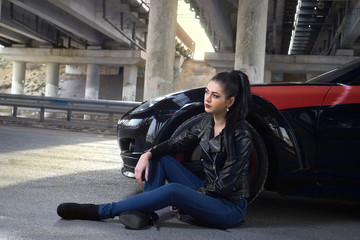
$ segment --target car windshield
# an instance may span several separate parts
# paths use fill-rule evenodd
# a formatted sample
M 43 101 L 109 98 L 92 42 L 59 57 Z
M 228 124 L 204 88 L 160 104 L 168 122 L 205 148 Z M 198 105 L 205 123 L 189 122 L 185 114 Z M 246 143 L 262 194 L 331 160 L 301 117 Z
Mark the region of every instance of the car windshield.
M 315 84 L 330 84 L 341 83 L 345 84 L 350 82 L 355 79 L 353 78 L 358 78 L 360 75 L 360 59 L 356 59 L 358 60 L 353 61 L 333 70 L 332 70 L 314 78 L 307 81 L 308 83 Z

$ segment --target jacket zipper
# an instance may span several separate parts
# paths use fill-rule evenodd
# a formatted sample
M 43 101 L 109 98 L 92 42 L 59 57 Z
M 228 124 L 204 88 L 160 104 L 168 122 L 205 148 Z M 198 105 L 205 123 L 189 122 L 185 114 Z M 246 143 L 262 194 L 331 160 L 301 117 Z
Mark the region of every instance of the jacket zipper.
M 201 144 L 200 145 L 202 149 L 206 154 L 209 159 L 212 160 L 213 165 L 212 169 L 213 168 L 214 173 L 216 177 L 215 181 L 216 180 L 218 179 L 218 177 L 216 169 L 215 160 L 210 157 L 208 153 L 203 147 Z M 215 158 L 217 156 L 217 152 L 216 154 Z

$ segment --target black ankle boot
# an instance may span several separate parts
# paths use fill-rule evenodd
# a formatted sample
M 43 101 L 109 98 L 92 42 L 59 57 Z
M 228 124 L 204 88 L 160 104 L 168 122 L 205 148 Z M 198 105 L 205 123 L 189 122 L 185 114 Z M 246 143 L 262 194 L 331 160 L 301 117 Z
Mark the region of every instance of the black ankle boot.
M 57 211 L 58 215 L 63 218 L 66 219 L 73 219 L 90 220 L 99 221 L 100 219 L 98 212 L 99 205 L 91 204 L 87 204 L 67 203 L 63 203 L 58 206 Z
M 151 226 L 152 225 L 157 226 L 157 222 L 159 218 L 159 216 L 154 212 L 150 212 L 132 211 L 128 211 L 130 212 L 125 212 L 121 214 L 120 213 L 119 219 L 121 223 L 125 225 L 126 228 L 136 230 L 141 229 L 147 226 Z

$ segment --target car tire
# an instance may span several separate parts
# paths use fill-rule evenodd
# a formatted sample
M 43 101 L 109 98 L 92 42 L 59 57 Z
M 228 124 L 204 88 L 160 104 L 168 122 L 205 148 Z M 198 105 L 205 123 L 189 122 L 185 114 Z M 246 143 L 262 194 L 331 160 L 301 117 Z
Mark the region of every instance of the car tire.
M 247 199 L 249 204 L 256 199 L 256 198 L 262 191 L 267 178 L 268 170 L 268 161 L 266 148 L 264 143 L 260 136 L 256 130 L 249 122 L 245 121 L 248 128 L 252 137 L 253 149 L 252 148 L 251 158 L 250 181 L 250 193 L 248 199 Z M 200 172 L 201 166 L 200 157 L 201 159 L 201 151 L 200 146 L 196 146 L 194 150 L 188 153 L 183 153 L 176 156 L 177 160 L 181 162 L 186 167 L 191 171 L 195 173 L 197 176 L 202 177 Z M 183 122 L 174 132 L 170 138 L 173 139 L 180 136 L 184 136 L 187 130 L 188 129 L 198 123 L 204 117 L 206 113 L 202 113 L 194 116 Z

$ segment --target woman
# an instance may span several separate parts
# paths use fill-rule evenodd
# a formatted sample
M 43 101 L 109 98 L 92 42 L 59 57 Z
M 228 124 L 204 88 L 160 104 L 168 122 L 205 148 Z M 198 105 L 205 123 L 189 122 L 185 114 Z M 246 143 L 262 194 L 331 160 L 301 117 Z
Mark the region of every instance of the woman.
M 169 140 L 159 144 L 142 154 L 135 168 L 135 177 L 139 184 L 144 185 L 144 192 L 140 194 L 119 202 L 98 205 L 90 204 L 64 203 L 58 206 L 57 212 L 63 219 L 76 219 L 99 220 L 119 216 L 120 221 L 129 229 L 139 229 L 157 222 L 158 216 L 154 211 L 170 206 L 174 209 L 209 227 L 225 228 L 237 225 L 244 220 L 247 207 L 247 199 L 249 191 L 249 178 L 251 143 L 251 137 L 244 123 L 244 119 L 247 115 L 251 101 L 249 80 L 246 75 L 240 71 L 218 73 L 208 82 L 204 96 L 204 102 L 206 114 L 200 123 L 190 128 L 185 135 L 174 140 Z M 199 178 L 170 156 L 194 147 L 200 144 L 202 152 L 202 163 L 205 180 Z M 165 179 L 170 183 L 165 185 Z M 145 185 L 143 181 L 143 175 L 145 179 Z

